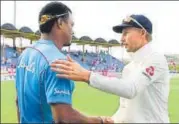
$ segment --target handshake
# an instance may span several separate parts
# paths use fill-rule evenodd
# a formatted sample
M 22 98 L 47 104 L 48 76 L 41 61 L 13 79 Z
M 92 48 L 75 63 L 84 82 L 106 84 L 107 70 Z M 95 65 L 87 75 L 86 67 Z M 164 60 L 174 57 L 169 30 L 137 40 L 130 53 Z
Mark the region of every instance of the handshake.
M 114 123 L 114 119 L 113 121 L 112 117 L 100 116 L 101 120 L 101 124 L 109 124 L 107 123 L 112 124 Z

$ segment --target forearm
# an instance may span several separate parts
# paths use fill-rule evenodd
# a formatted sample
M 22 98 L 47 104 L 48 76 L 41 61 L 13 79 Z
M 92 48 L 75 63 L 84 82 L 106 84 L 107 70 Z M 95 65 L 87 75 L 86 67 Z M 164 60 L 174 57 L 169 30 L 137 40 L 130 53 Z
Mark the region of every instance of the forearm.
M 85 116 L 85 115 L 81 113 L 76 110 L 72 109 L 73 110 L 68 111 L 68 114 L 58 117 L 55 122 L 58 123 L 101 123 L 102 120 L 98 117 L 93 117 Z
M 90 74 L 89 83 L 90 81 L 89 85 L 93 87 L 101 90 L 107 92 L 120 96 L 125 98 L 129 98 L 129 99 L 134 97 L 136 94 L 137 90 L 135 84 L 132 80 L 122 79 L 118 79 L 118 78 L 102 76 L 102 75 L 96 73 L 92 73 Z

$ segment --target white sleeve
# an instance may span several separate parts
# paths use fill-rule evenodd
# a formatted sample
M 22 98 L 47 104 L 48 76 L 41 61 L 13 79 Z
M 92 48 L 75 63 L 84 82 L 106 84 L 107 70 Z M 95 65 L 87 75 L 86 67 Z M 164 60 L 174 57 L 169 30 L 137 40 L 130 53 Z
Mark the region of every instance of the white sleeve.
M 137 69 L 140 71 L 134 71 L 129 77 L 121 78 L 109 77 L 103 76 L 99 74 L 91 72 L 90 78 L 89 85 L 93 87 L 109 93 L 113 94 L 126 98 L 130 99 L 135 97 L 137 94 L 139 92 L 143 90 L 149 85 L 153 82 L 164 73 L 165 69 L 166 68 L 162 68 L 161 63 L 158 63 L 154 62 L 149 65 L 144 66 L 146 67 L 141 67 L 141 69 Z

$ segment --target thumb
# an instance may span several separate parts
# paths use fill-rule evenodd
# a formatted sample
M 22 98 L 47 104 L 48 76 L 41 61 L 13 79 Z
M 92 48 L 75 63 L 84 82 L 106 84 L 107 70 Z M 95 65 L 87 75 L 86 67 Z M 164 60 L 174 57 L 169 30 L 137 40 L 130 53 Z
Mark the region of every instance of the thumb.
M 67 60 L 71 62 L 74 62 L 72 58 L 71 59 L 70 55 L 67 55 Z

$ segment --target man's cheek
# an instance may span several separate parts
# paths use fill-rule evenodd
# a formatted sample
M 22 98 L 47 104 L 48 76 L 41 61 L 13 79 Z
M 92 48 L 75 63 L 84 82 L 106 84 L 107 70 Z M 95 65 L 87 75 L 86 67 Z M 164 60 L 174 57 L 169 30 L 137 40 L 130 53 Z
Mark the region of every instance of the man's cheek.
M 73 29 L 71 26 L 69 29 L 70 34 L 73 35 L 74 34 Z

